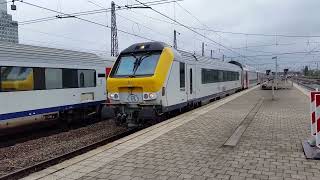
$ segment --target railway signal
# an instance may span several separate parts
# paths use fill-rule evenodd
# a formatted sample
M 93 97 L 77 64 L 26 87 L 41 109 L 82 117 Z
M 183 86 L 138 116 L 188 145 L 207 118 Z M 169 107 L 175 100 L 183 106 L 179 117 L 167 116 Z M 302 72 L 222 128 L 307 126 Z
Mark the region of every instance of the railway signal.
M 15 0 L 12 0 L 13 5 L 12 3 L 11 8 L 11 10 L 15 11 L 16 9 L 17 11 L 17 8 L 15 4 L 14 5 Z
M 271 71 L 272 70 L 266 70 L 266 75 L 269 76 Z

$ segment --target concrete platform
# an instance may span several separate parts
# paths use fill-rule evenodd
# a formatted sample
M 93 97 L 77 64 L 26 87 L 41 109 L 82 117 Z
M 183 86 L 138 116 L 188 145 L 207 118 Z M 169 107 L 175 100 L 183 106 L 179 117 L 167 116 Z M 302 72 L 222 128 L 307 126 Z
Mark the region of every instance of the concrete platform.
M 320 180 L 320 161 L 306 160 L 301 145 L 301 141 L 307 139 L 309 132 L 309 108 L 308 98 L 296 88 L 276 91 L 276 100 L 271 101 L 271 91 L 260 90 L 255 88 L 228 97 L 222 100 L 171 119 L 107 145 L 39 172 L 32 174 L 24 179 L 32 180 L 37 179 L 197 179 L 232 179 L 236 180 L 247 179 L 309 179 Z M 245 124 L 245 126 L 233 146 L 225 146 L 227 140 L 233 137 L 237 129 Z

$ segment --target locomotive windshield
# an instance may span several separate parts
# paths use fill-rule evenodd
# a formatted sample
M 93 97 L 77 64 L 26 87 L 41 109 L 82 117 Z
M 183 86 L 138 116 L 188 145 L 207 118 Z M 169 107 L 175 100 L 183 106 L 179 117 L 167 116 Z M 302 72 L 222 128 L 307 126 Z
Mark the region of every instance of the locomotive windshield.
M 133 54 L 132 52 L 132 54 L 120 56 L 120 57 L 117 63 L 115 71 L 112 76 L 128 77 L 143 76 L 149 76 L 153 75 L 159 59 L 160 55 L 160 53 L 154 54 L 149 54 L 151 53 L 145 54 Z

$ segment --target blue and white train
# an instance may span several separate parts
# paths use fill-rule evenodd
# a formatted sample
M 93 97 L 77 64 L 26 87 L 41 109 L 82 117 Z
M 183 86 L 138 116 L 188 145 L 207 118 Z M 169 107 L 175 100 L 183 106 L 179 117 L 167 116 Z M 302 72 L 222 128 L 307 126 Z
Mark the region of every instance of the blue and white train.
M 107 73 L 111 67 L 115 59 L 111 58 L 103 58 L 94 54 L 66 50 L 7 43 L 0 43 L 0 132 L 6 129 L 28 125 L 40 122 L 56 120 L 60 117 L 69 117 L 79 113 L 88 112 L 88 113 L 96 111 L 106 99 L 106 81 Z

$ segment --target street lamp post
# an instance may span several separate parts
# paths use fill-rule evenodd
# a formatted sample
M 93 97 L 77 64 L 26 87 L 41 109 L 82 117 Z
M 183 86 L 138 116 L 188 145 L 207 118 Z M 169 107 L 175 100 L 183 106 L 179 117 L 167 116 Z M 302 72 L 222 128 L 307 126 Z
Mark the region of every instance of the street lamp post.
M 272 97 L 273 101 L 275 97 L 275 92 L 274 88 L 278 89 L 278 84 L 277 86 L 278 82 L 278 76 L 277 78 L 278 72 L 278 67 L 277 60 L 277 56 L 271 58 L 274 59 L 275 59 L 275 64 L 276 68 L 275 77 L 273 78 L 272 89 Z
M 277 56 L 271 58 L 274 59 L 275 59 L 275 66 L 276 70 L 275 75 L 276 85 L 276 89 L 278 89 L 278 62 L 277 58 L 278 60 Z

